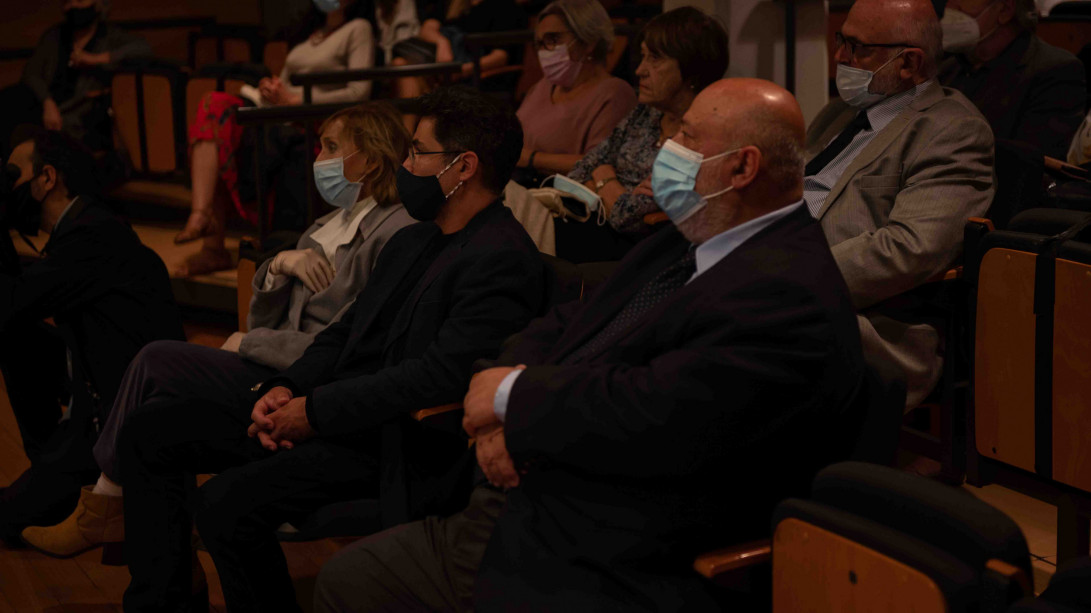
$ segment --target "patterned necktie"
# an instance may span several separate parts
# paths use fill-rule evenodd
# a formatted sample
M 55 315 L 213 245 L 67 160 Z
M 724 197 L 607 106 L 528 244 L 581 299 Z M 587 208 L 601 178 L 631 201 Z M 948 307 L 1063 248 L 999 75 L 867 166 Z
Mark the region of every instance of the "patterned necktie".
M 824 169 L 830 162 L 848 146 L 856 135 L 863 130 L 871 127 L 867 117 L 866 111 L 860 111 L 850 124 L 824 149 L 805 166 L 805 176 L 814 176 Z
M 691 247 L 680 259 L 666 268 L 639 290 L 611 321 L 589 340 L 562 360 L 562 364 L 572 364 L 597 353 L 612 343 L 624 332 L 634 325 L 643 315 L 676 290 L 685 285 L 695 272 L 695 249 Z

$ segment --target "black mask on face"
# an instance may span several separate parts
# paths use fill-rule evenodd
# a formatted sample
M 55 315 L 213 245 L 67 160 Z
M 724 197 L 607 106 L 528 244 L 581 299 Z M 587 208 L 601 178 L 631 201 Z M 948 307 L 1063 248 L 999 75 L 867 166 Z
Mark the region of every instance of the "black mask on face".
M 398 168 L 396 174 L 396 186 L 401 200 L 408 214 L 418 221 L 431 221 L 436 218 L 440 209 L 446 201 L 462 184 L 461 181 L 449 194 L 445 195 L 438 179 L 460 158 L 456 158 L 437 175 L 418 176 L 410 172 L 403 167 Z
M 13 190 L 9 202 L 9 224 L 21 234 L 31 236 L 36 236 L 39 230 L 41 218 L 41 203 L 33 198 L 31 188 L 32 181 L 41 175 L 37 175 Z
M 98 16 L 98 11 L 96 6 L 92 5 L 87 7 L 73 8 L 65 10 L 65 18 L 66 22 L 72 29 L 77 30 L 83 29 L 94 23 Z

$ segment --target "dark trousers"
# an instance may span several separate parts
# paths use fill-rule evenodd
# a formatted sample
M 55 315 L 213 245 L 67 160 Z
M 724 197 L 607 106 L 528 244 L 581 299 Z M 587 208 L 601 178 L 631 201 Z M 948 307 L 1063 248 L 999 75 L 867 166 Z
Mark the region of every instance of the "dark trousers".
M 475 577 L 494 527 L 504 505 L 506 495 L 486 484 L 475 489 L 465 510 L 447 518 L 429 517 L 424 520 L 401 525 L 363 539 L 343 549 L 323 566 L 315 585 L 314 611 L 321 613 L 359 611 L 401 613 L 405 612 L 446 611 L 455 612 L 472 611 L 472 597 Z
M 93 481 L 95 474 L 88 449 L 93 432 L 83 418 L 57 423 L 62 414 L 60 399 L 63 395 L 67 404 L 65 347 L 61 339 L 40 322 L 19 323 L 0 333 L 0 369 L 26 454 L 32 466 L 16 480 L 0 491 L 0 539 L 13 544 L 19 543 L 19 533 L 27 526 L 52 525 L 61 521 L 72 511 L 78 499 L 80 486 Z
M 286 521 L 296 521 L 327 503 L 375 495 L 379 463 L 351 445 L 313 439 L 287 451 L 267 452 L 246 435 L 255 396 L 249 388 L 270 375 L 267 369 L 224 352 L 179 343 L 159 342 L 148 346 L 134 362 L 153 383 L 140 384 L 145 400 L 126 415 L 117 446 L 120 474 L 125 488 L 126 556 L 132 578 L 123 600 L 126 612 L 187 610 L 191 580 L 191 519 L 215 562 L 229 611 L 298 611 L 286 562 L 273 530 Z M 186 493 L 198 473 L 219 473 L 189 498 Z M 175 393 L 156 393 L 158 385 Z

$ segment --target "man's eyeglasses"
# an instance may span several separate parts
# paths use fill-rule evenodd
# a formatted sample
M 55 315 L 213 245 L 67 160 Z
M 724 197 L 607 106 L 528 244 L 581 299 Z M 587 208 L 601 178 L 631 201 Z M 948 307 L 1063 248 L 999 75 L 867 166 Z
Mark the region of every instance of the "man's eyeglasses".
M 863 43 L 843 36 L 842 32 L 838 31 L 835 34 L 835 40 L 836 50 L 846 46 L 850 58 L 855 58 L 858 50 L 864 48 L 893 48 L 912 47 L 916 46 L 908 43 Z
M 564 44 L 564 40 L 572 35 L 571 32 L 564 31 L 562 32 L 550 32 L 545 34 L 540 38 L 534 40 L 534 46 L 536 50 L 553 50 L 559 45 Z
M 410 146 L 409 153 L 410 161 L 415 164 L 417 156 L 447 154 L 455 154 L 464 153 L 464 151 L 420 151 Z

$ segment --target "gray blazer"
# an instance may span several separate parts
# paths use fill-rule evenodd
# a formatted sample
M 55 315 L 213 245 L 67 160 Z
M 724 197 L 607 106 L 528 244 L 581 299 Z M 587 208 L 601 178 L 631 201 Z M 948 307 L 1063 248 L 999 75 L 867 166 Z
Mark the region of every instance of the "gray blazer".
M 994 193 L 993 136 L 988 123 L 972 103 L 957 91 L 932 83 L 858 154 L 831 190 L 817 216 L 857 308 L 862 310 L 861 330 L 866 351 L 878 351 L 905 369 L 911 403 L 924 397 L 935 384 L 939 374 L 938 333 L 929 325 L 906 322 L 904 303 L 892 309 L 892 298 L 906 294 L 952 266 L 961 254 L 963 229 L 968 217 L 985 215 Z M 836 98 L 820 111 L 807 132 L 807 160 L 812 158 L 851 121 L 858 111 Z
M 400 204 L 378 206 L 361 221 L 357 234 L 351 242 L 338 248 L 333 263 L 336 273 L 332 285 L 315 295 L 296 278 L 281 276 L 271 290 L 262 289 L 271 259 L 262 263 L 255 273 L 252 284 L 253 293 L 248 318 L 249 329 L 240 346 L 239 354 L 243 357 L 279 370 L 284 370 L 294 362 L 311 343 L 316 335 L 343 315 L 366 284 L 379 253 L 391 236 L 414 221 Z M 310 236 L 341 211 L 337 210 L 319 219 L 306 231 L 297 244 L 298 249 L 322 249 Z

